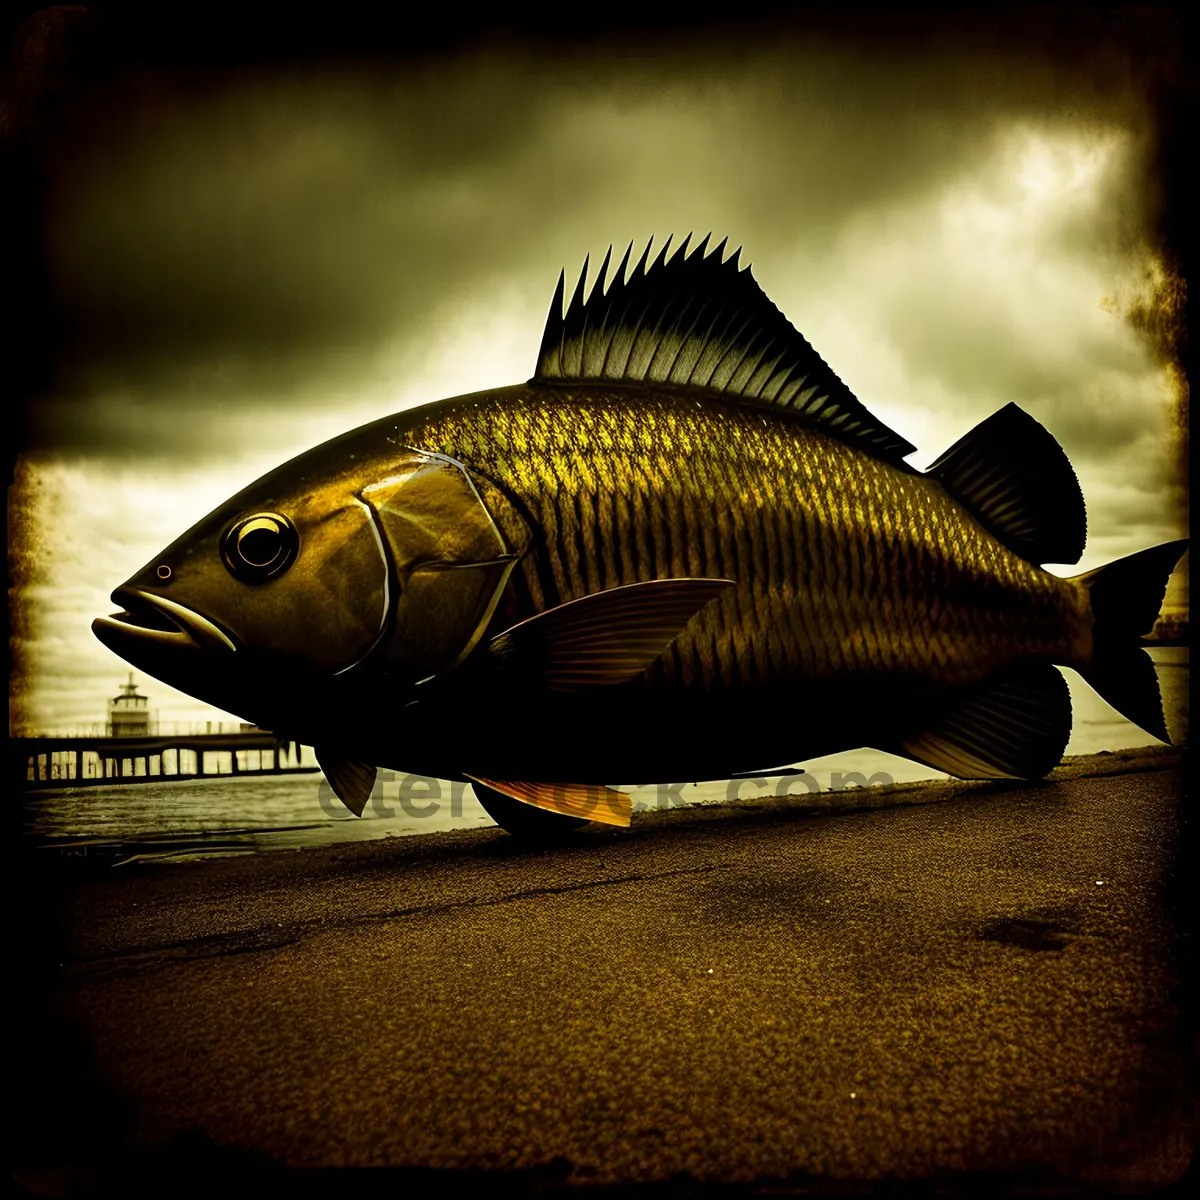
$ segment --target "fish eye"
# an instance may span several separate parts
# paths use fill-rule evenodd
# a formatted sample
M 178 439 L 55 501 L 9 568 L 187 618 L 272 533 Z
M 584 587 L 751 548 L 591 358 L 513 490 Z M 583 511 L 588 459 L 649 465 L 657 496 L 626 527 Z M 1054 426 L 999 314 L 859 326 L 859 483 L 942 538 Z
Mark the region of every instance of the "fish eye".
M 238 520 L 225 534 L 222 545 L 223 561 L 234 576 L 246 582 L 261 582 L 280 575 L 291 565 L 299 548 L 299 536 L 288 518 L 278 513 L 254 513 Z

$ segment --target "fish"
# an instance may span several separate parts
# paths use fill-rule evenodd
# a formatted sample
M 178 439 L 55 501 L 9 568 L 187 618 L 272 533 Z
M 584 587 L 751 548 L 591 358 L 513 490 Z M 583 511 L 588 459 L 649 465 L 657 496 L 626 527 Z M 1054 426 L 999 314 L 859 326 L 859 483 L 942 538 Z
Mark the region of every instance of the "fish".
M 1152 736 L 1169 742 L 1155 670 L 1143 646 L 1187 539 L 1169 542 L 1069 578 L 1044 567 L 1079 562 L 1087 537 L 1084 497 L 1067 457 L 1050 432 L 1014 403 L 997 410 L 920 471 L 905 461 L 916 447 L 873 415 L 761 289 L 738 250 L 688 238 L 651 256 L 652 239 L 631 268 L 632 242 L 610 276 L 611 247 L 588 289 L 588 259 L 568 302 L 561 273 L 530 380 L 410 408 L 345 433 L 273 469 L 197 523 L 111 594 L 122 611 L 93 621 L 98 640 L 139 669 L 210 704 L 313 748 L 332 790 L 359 816 L 385 768 L 471 784 L 485 809 L 511 834 L 551 837 L 589 823 L 628 826 L 631 798 L 618 785 L 730 779 L 861 746 L 896 753 L 961 779 L 1039 781 L 1060 762 L 1071 732 L 1071 700 L 1061 667 L 1074 669 L 1111 705 Z

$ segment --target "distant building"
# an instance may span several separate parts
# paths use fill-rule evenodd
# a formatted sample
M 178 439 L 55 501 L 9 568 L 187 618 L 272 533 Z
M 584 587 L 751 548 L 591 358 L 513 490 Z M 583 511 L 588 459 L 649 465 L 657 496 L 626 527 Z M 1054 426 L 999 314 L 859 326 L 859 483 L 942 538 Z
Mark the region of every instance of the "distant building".
M 107 730 L 108 736 L 119 737 L 144 737 L 150 735 L 150 713 L 148 707 L 148 697 L 139 694 L 131 671 L 128 683 L 121 686 L 121 694 L 109 701 L 109 712 Z
M 1189 628 L 1188 615 L 1185 611 L 1181 613 L 1163 613 L 1158 619 L 1148 639 L 1162 644 L 1179 645 L 1189 645 Z

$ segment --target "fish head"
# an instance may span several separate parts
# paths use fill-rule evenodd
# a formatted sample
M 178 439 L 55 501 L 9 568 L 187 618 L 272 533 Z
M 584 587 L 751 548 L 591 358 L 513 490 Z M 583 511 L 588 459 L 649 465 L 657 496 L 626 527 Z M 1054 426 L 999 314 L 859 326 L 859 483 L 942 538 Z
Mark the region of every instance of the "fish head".
M 310 452 L 263 477 L 204 517 L 113 592 L 112 601 L 124 611 L 92 622 L 98 640 L 136 667 L 198 698 L 263 723 L 274 718 L 289 698 L 310 703 L 314 689 L 370 651 L 386 625 L 388 610 L 388 564 L 371 508 L 361 497 L 362 472 L 353 458 Z
M 516 559 L 464 466 L 441 455 L 391 446 L 385 455 L 357 454 L 342 438 L 294 460 L 256 482 L 202 519 L 111 594 L 123 611 L 92 622 L 99 640 L 137 668 L 187 693 L 265 726 L 308 725 L 316 713 L 353 695 L 347 683 L 381 667 L 399 688 L 457 665 L 479 641 Z

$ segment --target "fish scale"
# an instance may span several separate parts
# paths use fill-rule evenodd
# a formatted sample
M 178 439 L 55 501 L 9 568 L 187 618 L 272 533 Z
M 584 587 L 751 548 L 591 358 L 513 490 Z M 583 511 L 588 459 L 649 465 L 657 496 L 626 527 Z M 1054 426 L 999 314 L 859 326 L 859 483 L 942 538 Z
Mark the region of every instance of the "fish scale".
M 701 575 L 734 579 L 739 586 L 682 632 L 648 676 L 653 687 L 691 686 L 708 645 L 716 648 L 715 670 L 724 688 L 819 678 L 844 672 L 903 673 L 928 654 L 943 684 L 956 685 L 987 676 L 1001 660 L 995 624 L 1021 623 L 1021 652 L 1069 658 L 1072 621 L 1080 604 L 1074 584 L 1042 572 L 1002 546 L 965 511 L 922 477 L 871 457 L 788 417 L 738 409 L 718 399 L 591 388 L 573 392 L 529 386 L 518 399 L 441 412 L 410 431 L 412 442 L 455 458 L 517 495 L 540 524 L 547 548 L 540 610 L 599 590 L 653 579 Z M 911 522 L 907 538 L 896 536 L 901 513 Z

